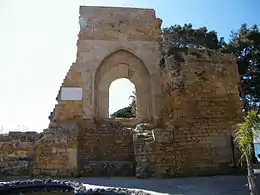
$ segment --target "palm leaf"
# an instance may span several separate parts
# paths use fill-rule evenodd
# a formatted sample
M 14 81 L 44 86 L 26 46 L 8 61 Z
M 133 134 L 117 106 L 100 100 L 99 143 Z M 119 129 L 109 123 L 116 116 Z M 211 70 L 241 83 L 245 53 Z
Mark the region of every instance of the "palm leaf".
M 260 133 L 260 121 L 258 111 L 254 110 L 252 110 L 248 112 L 243 122 L 237 125 L 237 126 L 233 134 L 235 139 L 234 140 L 236 143 L 241 153 L 240 161 L 242 162 L 245 158 L 251 156 L 252 154 L 252 149 L 253 151 L 252 145 L 254 138 L 254 137 L 258 137 Z

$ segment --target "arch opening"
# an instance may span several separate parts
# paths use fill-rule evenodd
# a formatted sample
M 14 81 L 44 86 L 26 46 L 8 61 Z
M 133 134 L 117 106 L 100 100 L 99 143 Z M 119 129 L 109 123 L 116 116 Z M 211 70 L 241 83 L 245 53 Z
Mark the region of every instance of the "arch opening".
M 134 84 L 128 79 L 124 78 L 114 80 L 110 85 L 109 90 L 109 118 L 136 118 L 136 111 L 137 113 L 136 106 L 137 102 L 136 89 Z
M 144 64 L 138 57 L 131 53 L 124 50 L 120 50 L 114 53 L 113 53 L 104 59 L 99 66 L 96 71 L 95 78 L 95 90 L 94 101 L 95 119 L 104 119 L 109 118 L 109 89 L 112 82 L 122 78 L 127 79 L 133 83 L 136 89 L 136 95 L 138 99 L 136 106 L 136 117 L 137 121 L 149 121 L 151 118 L 152 103 L 150 81 L 150 76 L 148 71 Z

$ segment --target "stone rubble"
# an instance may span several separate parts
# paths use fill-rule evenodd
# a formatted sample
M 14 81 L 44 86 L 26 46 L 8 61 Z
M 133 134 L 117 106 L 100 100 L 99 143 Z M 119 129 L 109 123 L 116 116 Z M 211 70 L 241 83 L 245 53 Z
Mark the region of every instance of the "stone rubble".
M 134 142 L 134 150 L 136 165 L 136 177 L 139 178 L 146 178 L 151 177 L 153 173 L 151 169 L 150 171 L 151 156 L 155 150 L 155 138 L 152 125 L 148 123 L 140 123 L 142 124 L 138 124 L 134 130 L 133 138 Z

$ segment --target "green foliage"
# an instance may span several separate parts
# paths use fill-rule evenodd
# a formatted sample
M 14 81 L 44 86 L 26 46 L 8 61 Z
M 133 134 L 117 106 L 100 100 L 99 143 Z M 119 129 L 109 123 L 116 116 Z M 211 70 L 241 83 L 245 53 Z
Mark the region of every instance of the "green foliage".
M 131 106 L 127 106 L 127 107 L 120 109 L 112 114 L 111 113 L 111 118 L 133 118 L 135 117 L 132 112 L 132 108 Z
M 250 29 L 246 24 L 242 24 L 240 29 L 236 32 L 232 32 L 230 42 L 224 46 L 221 50 L 223 52 L 230 53 L 234 55 L 237 60 L 240 77 L 241 81 L 240 92 L 241 99 L 242 97 L 245 102 L 245 110 L 247 111 L 253 108 L 259 107 L 256 102 L 260 102 L 260 32 L 258 26 L 254 24 Z
M 136 92 L 133 91 L 132 93 L 134 93 L 128 98 L 132 98 L 132 101 L 129 106 L 128 106 L 117 111 L 112 114 L 111 113 L 111 118 L 135 118 L 136 116 Z
M 238 69 L 240 74 L 241 83 L 240 88 L 240 96 L 244 100 L 244 104 L 245 112 L 253 108 L 259 107 L 258 102 L 260 102 L 260 32 L 258 26 L 254 25 L 249 28 L 246 24 L 242 24 L 240 30 L 231 32 L 230 40 L 227 44 L 222 36 L 219 40 L 216 31 L 210 31 L 205 27 L 194 29 L 191 24 L 184 24 L 184 26 L 176 25 L 168 27 L 163 29 L 164 43 L 164 50 L 166 54 L 172 54 L 176 55 L 175 48 L 206 48 L 232 54 L 236 57 L 238 65 Z
M 260 135 L 260 120 L 258 116 L 258 112 L 252 109 L 259 109 L 260 101 L 260 32 L 258 26 L 254 25 L 250 28 L 244 23 L 239 30 L 231 33 L 230 39 L 228 43 L 225 42 L 223 38 L 218 39 L 217 33 L 214 31 L 208 31 L 206 27 L 204 27 L 197 29 L 193 29 L 191 24 L 185 24 L 184 26 L 176 25 L 163 29 L 164 41 L 164 50 L 165 54 L 176 56 L 175 48 L 206 48 L 232 54 L 236 57 L 240 79 L 240 86 L 239 88 L 240 96 L 244 101 L 244 108 L 246 115 L 244 123 L 239 124 L 234 134 L 235 140 L 242 153 L 241 160 L 245 159 L 247 164 L 248 172 L 248 182 L 250 194 L 255 195 L 257 191 L 254 178 L 254 174 L 252 164 L 252 160 L 254 153 L 253 139 Z
M 176 52 L 176 48 L 206 48 L 232 54 L 236 57 L 240 76 L 240 85 L 239 89 L 240 93 L 240 97 L 244 100 L 244 108 L 246 112 L 254 108 L 259 108 L 260 96 L 260 31 L 257 25 L 253 25 L 252 27 L 249 27 L 244 23 L 239 30 L 231 32 L 230 40 L 226 43 L 223 37 L 218 38 L 216 31 L 208 31 L 207 27 L 202 27 L 197 29 L 193 28 L 192 24 L 185 24 L 182 26 L 178 25 L 174 25 L 163 29 L 164 45 L 164 51 L 166 54 L 173 55 L 180 58 Z M 123 109 L 119 112 L 120 116 L 124 116 L 129 117 L 134 115 L 136 106 L 136 102 L 134 98 L 131 104 L 127 107 Z M 128 112 L 131 107 L 133 110 L 131 115 L 128 113 L 127 115 L 122 114 L 123 111 Z M 112 114 L 112 115 L 117 117 L 116 113 Z
M 254 138 L 255 136 L 255 138 L 259 137 L 260 131 L 260 123 L 259 112 L 255 110 L 252 110 L 248 112 L 243 122 L 237 125 L 237 127 L 234 133 L 235 141 L 237 144 L 239 148 L 242 153 L 241 158 L 241 162 L 246 158 L 250 159 L 254 153 L 252 145 Z
M 131 94 L 129 98 L 132 98 L 132 101 L 129 106 L 131 107 L 132 113 L 135 118 L 136 116 L 136 103 L 137 99 L 136 101 L 137 96 L 136 98 L 136 92 L 134 91 L 132 91 L 132 96 Z
M 252 110 L 248 111 L 246 116 L 243 122 L 237 125 L 237 128 L 234 133 L 235 141 L 237 144 L 241 152 L 241 156 L 240 160 L 242 164 L 244 159 L 247 165 L 248 174 L 247 176 L 248 180 L 248 184 L 249 190 L 251 195 L 257 195 L 257 189 L 255 181 L 254 172 L 251 159 L 254 154 L 254 149 L 252 144 L 254 139 L 255 138 L 259 137 L 260 129 L 260 123 L 259 112 L 255 110 Z
M 216 50 L 220 48 L 221 48 L 224 43 L 224 39 L 222 37 L 219 42 L 217 34 L 215 31 L 210 31 L 205 27 L 200 28 L 196 29 L 192 28 L 192 24 L 184 24 L 184 26 L 176 25 L 168 27 L 163 29 L 164 42 L 164 46 L 167 52 L 170 48 L 186 48 L 184 47 L 193 48 L 202 48 L 200 47 L 207 48 Z

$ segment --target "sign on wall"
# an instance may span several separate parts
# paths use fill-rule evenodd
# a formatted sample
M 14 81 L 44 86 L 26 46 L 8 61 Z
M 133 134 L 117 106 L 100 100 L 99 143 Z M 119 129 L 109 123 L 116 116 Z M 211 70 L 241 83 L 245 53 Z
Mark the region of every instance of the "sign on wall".
M 82 100 L 82 88 L 74 87 L 62 87 L 61 92 L 61 100 Z

